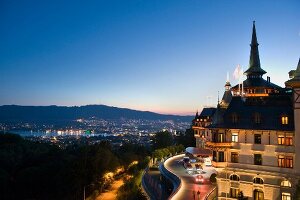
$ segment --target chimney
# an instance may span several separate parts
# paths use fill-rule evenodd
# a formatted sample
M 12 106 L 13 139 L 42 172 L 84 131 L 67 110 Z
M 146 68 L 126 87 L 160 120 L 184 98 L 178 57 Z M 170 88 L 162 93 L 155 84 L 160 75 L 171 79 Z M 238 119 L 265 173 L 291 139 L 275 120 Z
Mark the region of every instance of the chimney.
M 267 82 L 271 83 L 270 82 L 270 78 L 271 77 L 267 76 Z

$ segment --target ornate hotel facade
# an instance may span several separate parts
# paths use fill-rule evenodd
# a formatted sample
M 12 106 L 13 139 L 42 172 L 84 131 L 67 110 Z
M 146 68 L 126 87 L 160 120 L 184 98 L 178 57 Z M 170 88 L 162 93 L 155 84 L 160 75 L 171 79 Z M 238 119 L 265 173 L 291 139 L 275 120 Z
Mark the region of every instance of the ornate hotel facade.
M 261 68 L 256 34 L 255 23 L 253 23 L 249 68 L 243 73 L 248 77 L 243 83 L 243 91 L 239 85 L 231 87 L 228 80 L 225 85 L 225 91 L 222 100 L 218 103 L 217 108 L 204 108 L 200 115 L 196 114 L 192 127 L 196 138 L 197 147 L 203 147 L 211 149 L 213 153 L 213 165 L 218 169 L 219 173 L 217 177 L 217 193 L 218 199 L 236 199 L 242 196 L 246 199 L 250 199 L 259 200 L 263 199 L 276 200 L 289 200 L 293 199 L 300 176 L 300 59 L 296 70 L 289 71 L 290 79 L 284 83 L 287 87 L 283 88 L 271 82 L 268 76 L 266 81 L 263 76 L 266 72 Z

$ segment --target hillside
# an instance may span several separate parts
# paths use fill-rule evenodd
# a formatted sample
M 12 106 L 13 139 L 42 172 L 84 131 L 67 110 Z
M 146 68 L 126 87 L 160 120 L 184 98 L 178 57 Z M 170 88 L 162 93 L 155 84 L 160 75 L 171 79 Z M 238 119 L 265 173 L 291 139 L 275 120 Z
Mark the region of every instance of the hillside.
M 8 105 L 0 106 L 0 122 L 37 121 L 66 121 L 73 120 L 81 118 L 90 118 L 94 117 L 100 119 L 119 119 L 123 118 L 130 119 L 157 120 L 170 120 L 188 122 L 192 121 L 192 116 L 165 115 L 147 111 L 141 111 L 124 108 L 113 107 L 104 105 L 97 105 L 75 106 L 70 107 L 64 106 L 30 106 Z

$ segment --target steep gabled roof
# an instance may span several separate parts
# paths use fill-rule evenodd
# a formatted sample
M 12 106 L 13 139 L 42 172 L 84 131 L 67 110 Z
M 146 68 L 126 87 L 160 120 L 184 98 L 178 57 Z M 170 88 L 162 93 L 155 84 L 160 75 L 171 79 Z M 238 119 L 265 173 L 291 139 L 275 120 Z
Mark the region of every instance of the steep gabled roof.
M 272 130 L 293 131 L 294 129 L 293 109 L 292 102 L 291 98 L 292 98 L 291 94 L 285 93 L 287 94 L 277 94 L 273 96 L 265 97 L 243 98 L 239 96 L 234 96 L 231 101 L 228 107 L 224 113 L 221 120 L 216 121 L 214 119 L 213 122 L 208 128 L 224 128 L 237 129 L 260 130 Z M 287 116 L 289 119 L 289 123 L 286 125 L 281 124 L 281 116 Z M 260 117 L 260 123 L 255 123 L 254 116 L 257 113 Z M 232 119 L 234 114 L 237 119 L 236 123 Z
M 203 109 L 199 116 L 200 118 L 203 117 L 212 117 L 214 114 L 216 110 L 216 108 L 209 107 L 211 108 L 203 108 Z

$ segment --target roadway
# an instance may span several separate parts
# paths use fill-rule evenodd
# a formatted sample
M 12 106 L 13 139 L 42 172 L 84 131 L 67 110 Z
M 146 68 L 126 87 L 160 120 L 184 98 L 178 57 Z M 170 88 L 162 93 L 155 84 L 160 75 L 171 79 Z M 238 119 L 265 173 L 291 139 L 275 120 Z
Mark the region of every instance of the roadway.
M 203 184 L 195 183 L 194 178 L 193 176 L 188 174 L 182 164 L 179 164 L 178 161 L 182 159 L 184 156 L 183 154 L 181 155 L 175 156 L 170 158 L 165 161 L 164 165 L 167 170 L 177 175 L 181 180 L 181 187 L 177 192 L 171 199 L 174 200 L 182 200 L 186 199 L 193 200 L 203 200 L 208 193 L 216 186 L 212 185 L 209 181 L 207 181 Z M 200 193 L 200 195 L 198 195 L 198 190 Z

